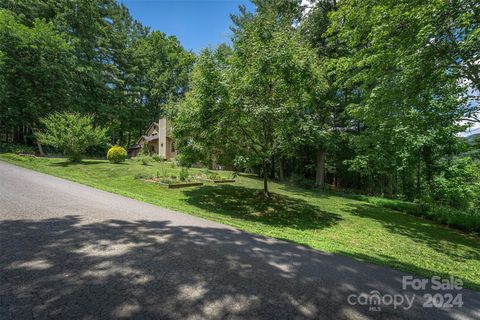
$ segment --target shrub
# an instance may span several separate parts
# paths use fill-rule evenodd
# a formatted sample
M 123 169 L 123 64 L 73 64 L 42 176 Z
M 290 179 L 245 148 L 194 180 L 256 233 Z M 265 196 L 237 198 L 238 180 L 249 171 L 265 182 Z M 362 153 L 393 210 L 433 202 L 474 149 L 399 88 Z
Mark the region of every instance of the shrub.
M 164 177 L 168 177 L 169 175 L 166 169 L 164 168 L 163 167 L 161 171 L 157 171 L 156 173 L 156 177 L 159 178 Z
M 110 162 L 114 163 L 118 163 L 125 162 L 125 161 L 127 157 L 127 152 L 123 147 L 119 146 L 114 146 L 110 148 L 107 153 L 107 158 Z
M 473 232 L 480 232 L 480 213 L 474 209 L 457 209 L 433 203 L 428 203 L 424 202 L 418 203 L 406 202 L 397 200 L 371 197 L 360 196 L 355 198 L 383 207 L 402 212 L 412 215 L 421 217 L 462 230 Z
M 207 176 L 208 179 L 211 180 L 220 180 L 223 178 L 217 173 L 209 173 Z
M 184 167 L 182 167 L 180 172 L 179 174 L 179 178 L 181 181 L 185 181 L 188 180 L 189 174 L 188 169 Z
M 169 184 L 173 184 L 178 182 L 175 176 L 171 177 L 163 177 L 159 179 L 161 180 L 158 180 L 162 183 Z
M 480 232 L 480 214 L 471 209 L 472 210 L 462 209 L 457 209 L 445 206 L 438 205 L 434 204 L 430 204 L 424 214 L 426 218 L 436 221 L 440 223 L 448 225 L 455 228 L 473 232 Z
M 147 143 L 143 143 L 141 150 L 141 155 L 146 156 L 150 155 L 149 154 L 148 147 Z
M 107 138 L 105 129 L 95 128 L 93 126 L 94 117 L 89 115 L 84 117 L 77 113 L 60 113 L 56 112 L 39 121 L 45 128 L 45 130 L 36 132 L 35 135 L 40 143 L 54 147 L 62 151 L 65 156 L 71 161 L 78 161 L 82 159 L 87 149 L 92 146 L 100 145 L 106 142 Z
M 442 174 L 434 178 L 433 199 L 442 204 L 457 208 L 467 209 L 473 205 L 474 199 L 478 199 L 480 196 L 480 191 L 477 184 L 480 183 L 480 171 L 476 164 L 469 158 L 460 158 L 462 159 L 457 159 L 450 164 Z
M 160 162 L 164 160 L 157 154 L 155 153 L 151 155 L 152 160 L 153 160 L 157 162 Z
M 34 154 L 36 149 L 30 146 L 29 146 L 18 144 L 0 142 L 0 153 L 6 152 L 4 153 L 28 154 Z
M 305 177 L 302 175 L 297 174 L 293 174 L 290 178 L 291 183 L 296 186 L 303 188 L 309 189 L 313 189 L 315 185 L 315 182 L 311 179 L 309 179 Z
M 149 165 L 151 160 L 151 157 L 144 155 L 140 155 L 135 158 L 135 160 L 140 162 L 144 165 Z
M 186 167 L 190 167 L 192 166 L 194 162 L 192 158 L 187 155 L 189 154 L 180 154 L 176 155 L 174 160 L 177 165 L 179 166 Z

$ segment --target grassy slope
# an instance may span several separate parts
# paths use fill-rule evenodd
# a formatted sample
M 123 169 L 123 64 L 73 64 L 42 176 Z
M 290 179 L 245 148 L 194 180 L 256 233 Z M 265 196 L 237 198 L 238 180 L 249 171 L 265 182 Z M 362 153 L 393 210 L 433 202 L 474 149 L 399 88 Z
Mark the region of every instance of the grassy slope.
M 480 238 L 476 235 L 469 235 L 411 216 L 347 197 L 304 190 L 276 183 L 270 183 L 271 189 L 276 194 L 275 201 L 268 201 L 255 195 L 255 191 L 261 187 L 261 180 L 249 177 L 239 177 L 236 183 L 220 185 L 206 185 L 202 187 L 169 190 L 154 184 L 132 179 L 135 173 L 144 172 L 154 175 L 158 171 L 165 170 L 172 172 L 180 170 L 167 163 L 152 163 L 149 167 L 130 160 L 126 164 L 112 165 L 105 161 L 86 161 L 80 164 L 68 164 L 62 159 L 45 159 L 15 156 L 10 154 L 0 154 L 0 159 L 25 167 L 64 178 L 167 208 L 191 214 L 230 225 L 246 231 L 286 240 L 324 251 L 346 255 L 425 276 L 439 275 L 444 276 L 452 275 L 463 279 L 466 287 L 480 289 Z

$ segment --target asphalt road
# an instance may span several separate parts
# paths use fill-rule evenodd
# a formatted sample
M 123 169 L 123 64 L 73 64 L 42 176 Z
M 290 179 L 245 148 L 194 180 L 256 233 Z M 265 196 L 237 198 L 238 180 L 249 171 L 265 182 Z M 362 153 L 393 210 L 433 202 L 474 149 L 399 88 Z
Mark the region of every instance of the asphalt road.
M 250 234 L 213 222 L 168 210 L 64 180 L 0 162 L 0 319 L 105 319 L 114 318 L 165 319 L 448 319 L 480 319 L 480 293 L 471 290 L 433 291 L 402 290 L 402 277 L 407 274 L 387 268 L 313 250 L 285 242 Z M 443 308 L 423 307 L 425 292 L 445 294 L 462 294 L 463 307 Z M 364 298 L 375 290 L 382 299 L 380 304 L 365 305 L 369 300 Z M 395 307 L 389 303 L 392 296 L 400 303 L 400 297 L 412 299 L 413 303 L 409 310 L 407 301 Z

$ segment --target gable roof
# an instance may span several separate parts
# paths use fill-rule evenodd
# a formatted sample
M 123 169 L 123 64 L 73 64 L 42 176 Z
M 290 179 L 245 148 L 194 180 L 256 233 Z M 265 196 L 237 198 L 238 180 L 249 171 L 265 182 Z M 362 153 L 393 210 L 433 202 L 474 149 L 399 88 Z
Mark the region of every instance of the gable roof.
M 149 134 L 148 133 L 153 126 L 157 126 L 155 127 L 159 128 L 159 124 L 155 122 L 152 122 L 149 126 L 145 132 L 145 134 Z
M 144 140 L 148 142 L 153 140 L 158 139 L 158 133 L 154 135 L 148 135 L 148 133 L 151 129 L 155 127 L 159 128 L 159 124 L 155 122 L 152 122 L 149 126 L 145 132 L 145 135 L 141 136 L 137 141 L 137 144 L 141 144 L 141 141 Z

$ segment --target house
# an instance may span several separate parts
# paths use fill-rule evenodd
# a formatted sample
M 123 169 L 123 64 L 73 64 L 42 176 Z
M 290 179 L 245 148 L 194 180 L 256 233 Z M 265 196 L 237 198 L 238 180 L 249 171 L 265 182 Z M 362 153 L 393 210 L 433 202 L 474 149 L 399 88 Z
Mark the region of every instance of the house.
M 154 122 L 150 125 L 143 136 L 138 139 L 137 143 L 129 148 L 129 155 L 133 157 L 138 155 L 141 151 L 145 143 L 150 154 L 158 154 L 161 158 L 166 160 L 170 160 L 176 156 L 175 144 L 171 136 L 171 128 L 170 121 L 166 118 L 160 118 L 158 123 Z

